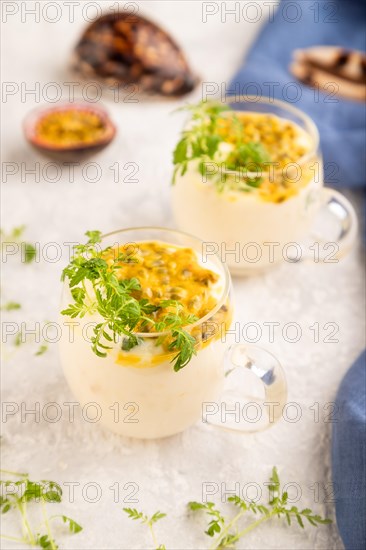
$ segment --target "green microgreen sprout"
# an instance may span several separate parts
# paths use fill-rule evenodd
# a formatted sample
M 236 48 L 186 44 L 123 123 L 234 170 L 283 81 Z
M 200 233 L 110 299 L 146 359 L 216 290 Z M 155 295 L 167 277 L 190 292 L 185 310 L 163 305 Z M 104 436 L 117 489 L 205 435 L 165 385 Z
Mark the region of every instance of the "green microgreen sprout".
M 21 240 L 26 228 L 25 224 L 14 228 L 8 233 L 0 229 L 1 250 L 3 255 L 4 247 L 8 244 L 16 244 L 20 245 L 22 260 L 25 263 L 31 263 L 35 260 L 37 256 L 37 252 L 36 247 L 32 244 L 28 242 Z
M 230 186 L 243 191 L 248 191 L 252 187 L 259 187 L 263 179 L 260 174 L 264 166 L 271 163 L 269 155 L 262 144 L 258 142 L 244 142 L 245 128 L 244 124 L 227 104 L 213 101 L 202 101 L 197 104 L 186 106 L 179 110 L 186 110 L 191 113 L 191 122 L 183 131 L 173 153 L 173 159 L 174 169 L 172 182 L 175 183 L 178 173 L 182 176 L 186 173 L 190 162 L 196 161 L 198 169 L 202 176 L 213 180 L 218 191 L 222 192 L 230 181 Z M 225 142 L 225 137 L 220 131 L 220 122 L 229 112 L 232 122 L 232 131 L 235 136 L 235 147 L 227 154 L 225 159 L 220 158 L 220 145 Z M 211 171 L 211 167 L 214 162 L 217 170 Z M 248 176 L 253 172 L 257 172 L 259 176 Z
M 54 503 L 60 503 L 62 500 L 62 489 L 56 482 L 44 480 L 38 481 L 30 481 L 28 474 L 14 472 L 7 470 L 1 470 L 1 475 L 17 477 L 15 480 L 3 479 L 0 480 L 1 493 L 0 498 L 0 510 L 2 514 L 11 513 L 16 514 L 20 521 L 20 531 L 19 535 L 9 535 L 1 534 L 1 538 L 28 546 L 42 548 L 46 550 L 57 550 L 59 547 L 55 540 L 51 528 L 52 521 L 60 520 L 68 526 L 69 532 L 75 534 L 80 532 L 82 528 L 76 521 L 65 515 L 58 515 L 48 516 L 47 504 Z M 33 526 L 28 513 L 30 507 L 35 508 L 38 503 L 38 508 L 41 519 L 39 526 L 35 527 Z
M 272 518 L 276 518 L 280 520 L 284 517 L 290 526 L 295 519 L 301 528 L 305 527 L 305 521 L 315 527 L 321 524 L 327 524 L 331 523 L 331 519 L 325 519 L 316 514 L 309 508 L 301 509 L 295 506 L 288 506 L 288 494 L 284 491 L 281 495 L 280 481 L 276 467 L 274 467 L 268 485 L 270 496 L 267 506 L 255 502 L 246 500 L 236 495 L 229 497 L 228 501 L 232 503 L 237 509 L 237 514 L 231 518 L 226 518 L 213 502 L 202 503 L 194 501 L 188 503 L 189 510 L 194 511 L 201 511 L 205 512 L 209 519 L 209 523 L 205 532 L 209 537 L 215 538 L 209 550 L 235 548 L 235 544 L 251 531 Z M 243 528 L 238 526 L 238 522 L 249 513 L 253 514 L 259 518 Z
M 130 519 L 139 521 L 143 524 L 148 526 L 156 550 L 166 550 L 166 546 L 158 543 L 156 535 L 154 529 L 154 525 L 160 520 L 167 515 L 158 511 L 151 516 L 150 517 L 134 508 L 123 508 L 123 511 L 127 514 Z
M 143 331 L 144 327 L 155 328 L 156 332 L 167 332 L 165 336 L 157 337 L 157 345 L 161 344 L 167 336 L 173 337 L 168 347 L 174 356 L 172 360 L 175 372 L 186 366 L 195 353 L 195 339 L 183 328 L 197 320 L 196 316 L 184 314 L 183 306 L 176 300 L 163 300 L 158 304 L 151 304 L 146 298 L 138 299 L 135 294 L 142 289 L 138 278 L 122 279 L 116 276 L 123 262 L 137 262 L 136 258 L 128 254 L 118 254 L 109 264 L 105 259 L 105 254 L 110 248 L 101 249 L 102 234 L 98 231 L 89 231 L 85 234 L 88 238 L 87 243 L 76 246 L 69 265 L 63 270 L 62 280 L 68 280 L 73 301 L 61 313 L 72 318 L 82 318 L 88 315 L 98 314 L 101 319 L 93 328 L 92 351 L 103 359 L 122 336 L 122 349 L 128 351 L 141 342 L 134 332 L 137 326 Z M 161 314 L 158 320 L 152 315 L 158 310 Z

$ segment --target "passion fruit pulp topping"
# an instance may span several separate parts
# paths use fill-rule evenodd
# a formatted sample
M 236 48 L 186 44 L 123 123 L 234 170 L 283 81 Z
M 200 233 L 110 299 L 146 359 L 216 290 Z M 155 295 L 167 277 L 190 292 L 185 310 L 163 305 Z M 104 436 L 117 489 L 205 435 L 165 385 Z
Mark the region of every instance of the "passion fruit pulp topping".
M 140 284 L 140 290 L 135 291 L 135 297 L 139 299 L 146 298 L 150 303 L 158 305 L 164 300 L 175 300 L 180 303 L 186 315 L 194 315 L 198 320 L 204 318 L 212 312 L 208 320 L 189 327 L 184 327 L 195 340 L 195 347 L 196 351 L 205 347 L 222 336 L 230 328 L 232 317 L 232 310 L 228 297 L 222 306 L 217 309 L 223 290 L 221 277 L 218 273 L 202 266 L 196 253 L 192 248 L 177 246 L 158 241 L 144 241 L 122 248 L 123 258 L 116 273 L 120 280 L 137 278 Z M 122 365 L 140 368 L 155 366 L 167 360 L 171 361 L 175 353 L 171 351 L 170 346 L 174 337 L 167 335 L 157 348 L 153 341 L 154 352 L 145 344 L 142 352 L 141 347 L 126 351 L 123 347 L 118 355 L 117 362 Z M 119 258 L 121 254 L 121 247 L 108 248 L 103 258 L 112 266 L 115 257 Z M 149 315 L 157 322 L 170 308 L 165 308 Z M 155 332 L 155 327 L 145 323 L 143 332 Z M 170 309 L 173 314 L 176 309 L 172 304 Z M 137 332 L 142 326 L 137 326 Z
M 35 126 L 35 134 L 37 141 L 41 144 L 59 147 L 71 147 L 89 145 L 100 142 L 105 137 L 107 130 L 107 126 L 104 120 L 97 114 L 91 111 L 78 109 L 66 109 L 43 114 Z
M 194 314 L 199 319 L 208 314 L 217 304 L 218 285 L 220 285 L 219 275 L 215 272 L 200 265 L 197 255 L 193 249 L 186 247 L 181 247 L 157 241 L 139 242 L 133 250 L 128 262 L 122 261 L 116 273 L 118 278 L 125 279 L 137 278 L 142 288 L 136 292 L 138 299 L 147 298 L 151 304 L 160 304 L 162 300 L 178 300 L 182 306 L 185 314 Z M 105 260 L 113 264 L 113 258 L 120 253 L 119 247 L 110 249 L 106 253 Z M 155 315 L 159 317 L 159 311 Z

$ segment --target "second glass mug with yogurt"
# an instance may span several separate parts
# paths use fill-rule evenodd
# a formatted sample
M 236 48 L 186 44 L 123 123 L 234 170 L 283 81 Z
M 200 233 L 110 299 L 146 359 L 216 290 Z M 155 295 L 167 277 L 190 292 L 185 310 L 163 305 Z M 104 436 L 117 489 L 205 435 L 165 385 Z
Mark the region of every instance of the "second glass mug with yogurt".
M 199 239 L 180 232 L 161 228 L 136 228 L 118 231 L 105 235 L 101 243 L 103 247 L 115 247 L 134 246 L 142 250 L 150 242 L 158 254 L 141 265 L 137 263 L 131 266 L 139 278 L 140 268 L 150 264 L 157 267 L 147 274 L 147 281 L 154 277 L 154 284 L 149 292 L 169 297 L 170 293 L 186 293 L 192 278 L 195 289 L 201 288 L 201 295 L 195 290 L 193 301 L 199 296 L 205 297 L 210 310 L 202 317 L 184 329 L 194 336 L 196 353 L 185 367 L 177 372 L 173 370 L 172 360 L 176 353 L 164 351 L 159 344 L 160 332 L 135 333 L 141 343 L 130 350 L 124 350 L 120 342 L 115 343 L 104 358 L 94 355 L 86 328 L 100 321 L 99 314 L 87 315 L 78 321 L 62 316 L 61 323 L 74 322 L 73 339 L 63 329 L 60 344 L 61 360 L 65 376 L 73 393 L 81 405 L 96 404 L 100 413 L 100 423 L 118 434 L 138 438 L 161 438 L 181 432 L 199 420 L 238 432 L 255 431 L 269 426 L 281 418 L 287 395 L 285 374 L 278 360 L 269 352 L 259 347 L 240 343 L 229 345 L 225 339 L 232 320 L 233 304 L 229 271 L 217 256 L 210 256 L 209 262 L 203 263 L 203 243 Z M 172 269 L 178 272 L 173 288 L 169 287 L 169 277 L 156 285 L 156 273 L 172 273 Z M 63 291 L 62 308 L 66 308 L 72 299 L 67 280 Z M 214 273 L 215 283 L 209 283 L 201 274 Z M 184 263 L 175 267 L 175 254 L 181 254 Z M 173 253 L 166 259 L 158 252 L 167 248 Z M 184 258 L 194 258 L 194 262 L 185 262 Z
M 336 190 L 324 187 L 322 159 L 319 144 L 319 133 L 313 121 L 304 113 L 290 104 L 281 101 L 247 96 L 241 99 L 228 97 L 225 101 L 231 109 L 223 112 L 223 119 L 232 115 L 258 117 L 259 124 L 266 124 L 265 116 L 274 121 L 277 127 L 296 133 L 304 153 L 295 161 L 280 167 L 274 164 L 268 172 L 258 171 L 254 162 L 246 171 L 225 168 L 225 163 L 221 163 L 223 151 L 218 150 L 218 162 L 207 162 L 203 174 L 196 160 L 191 160 L 182 173 L 178 170 L 172 190 L 172 203 L 174 216 L 178 229 L 194 234 L 206 241 L 208 249 L 219 252 L 222 260 L 226 262 L 233 275 L 248 275 L 263 271 L 283 261 L 313 260 L 317 262 L 336 261 L 350 250 L 357 232 L 357 218 L 350 202 Z M 213 183 L 212 174 L 233 183 L 219 190 Z M 258 186 L 247 185 L 248 179 L 255 181 L 260 177 L 264 183 Z M 268 136 L 272 141 L 272 151 L 276 148 L 275 137 Z M 280 153 L 285 156 L 287 152 L 282 149 Z M 190 122 L 187 128 L 191 128 L 194 122 Z

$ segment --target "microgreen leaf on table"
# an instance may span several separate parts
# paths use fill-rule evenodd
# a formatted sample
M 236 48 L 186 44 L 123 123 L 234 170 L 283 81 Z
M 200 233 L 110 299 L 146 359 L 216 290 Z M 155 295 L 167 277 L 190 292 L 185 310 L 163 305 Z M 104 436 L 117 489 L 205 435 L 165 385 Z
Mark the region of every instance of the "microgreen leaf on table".
M 205 534 L 213 540 L 209 550 L 220 550 L 236 548 L 236 544 L 251 531 L 270 519 L 286 520 L 289 527 L 295 521 L 304 530 L 306 522 L 314 527 L 321 525 L 332 523 L 330 519 L 323 518 L 308 508 L 303 509 L 288 505 L 288 496 L 286 492 L 281 492 L 280 481 L 276 467 L 274 467 L 268 484 L 270 495 L 267 505 L 245 500 L 236 494 L 228 498 L 237 513 L 228 517 L 212 502 L 202 502 L 192 501 L 188 503 L 189 510 L 195 512 L 204 512 L 208 518 L 208 522 Z M 167 515 L 159 511 L 150 517 L 134 508 L 124 508 L 124 512 L 133 520 L 137 520 L 148 526 L 152 534 L 156 550 L 165 550 L 166 546 L 162 545 L 158 546 L 157 540 L 153 528 L 154 523 Z M 245 526 L 241 525 L 241 520 L 247 516 L 257 518 Z
M 21 309 L 21 304 L 17 302 L 11 301 L 9 301 L 2 305 L 0 309 L 4 311 L 10 311 L 17 310 Z
M 157 550 L 166 550 L 166 546 L 162 544 L 158 544 L 156 535 L 154 529 L 154 524 L 166 517 L 166 514 L 159 511 L 156 512 L 150 517 L 134 508 L 123 508 L 123 510 L 128 516 L 131 520 L 139 521 L 143 524 L 148 526 L 154 544 Z
M 3 254 L 3 249 L 6 244 L 13 243 L 20 245 L 22 260 L 25 264 L 32 263 L 37 257 L 37 252 L 36 247 L 32 244 L 21 239 L 26 228 L 25 224 L 12 229 L 8 234 L 4 230 L 0 230 L 1 250 Z
M 7 477 L 12 476 L 16 480 L 4 479 L 0 480 L 1 491 L 0 502 L 0 508 L 2 514 L 12 513 L 17 515 L 19 522 L 20 533 L 16 535 L 9 535 L 1 534 L 1 538 L 21 544 L 41 548 L 48 550 L 57 550 L 59 547 L 55 540 L 54 536 L 51 529 L 51 523 L 55 520 L 60 520 L 67 525 L 70 533 L 75 534 L 80 532 L 82 528 L 76 521 L 64 515 L 48 516 L 47 504 L 54 503 L 60 503 L 62 500 L 62 489 L 56 482 L 47 480 L 35 481 L 30 480 L 28 474 L 1 470 L 1 474 Z M 30 519 L 29 512 L 30 507 L 38 507 L 41 524 L 34 527 Z
M 191 511 L 204 511 L 208 517 L 209 522 L 205 533 L 212 538 L 216 537 L 210 548 L 212 550 L 230 548 L 235 548 L 235 544 L 247 534 L 251 531 L 270 519 L 273 518 L 280 520 L 285 518 L 289 526 L 295 520 L 301 528 L 305 528 L 304 521 L 315 527 L 322 524 L 327 524 L 331 523 L 331 519 L 325 519 L 307 508 L 303 509 L 293 506 L 288 506 L 288 495 L 285 491 L 281 494 L 280 482 L 277 470 L 274 466 L 269 482 L 270 497 L 267 505 L 259 504 L 255 502 L 243 499 L 236 495 L 229 497 L 228 501 L 234 505 L 238 510 L 237 514 L 234 517 L 226 518 L 212 502 L 201 503 L 193 501 L 188 503 L 188 506 Z M 242 528 L 238 526 L 239 521 L 248 514 L 256 516 L 259 518 Z

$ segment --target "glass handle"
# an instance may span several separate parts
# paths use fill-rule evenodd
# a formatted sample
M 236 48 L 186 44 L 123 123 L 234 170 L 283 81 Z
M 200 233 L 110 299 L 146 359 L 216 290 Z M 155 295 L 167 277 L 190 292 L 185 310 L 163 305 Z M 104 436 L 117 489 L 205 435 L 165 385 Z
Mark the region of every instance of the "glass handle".
M 238 432 L 256 432 L 271 426 L 281 418 L 287 397 L 287 385 L 284 370 L 275 356 L 261 347 L 241 343 L 230 346 L 227 350 L 225 356 L 225 382 L 224 389 L 219 402 L 203 403 L 203 421 L 221 428 Z
M 318 253 L 314 256 L 315 252 L 314 244 L 312 253 L 307 253 L 302 256 L 302 260 L 310 260 L 314 261 L 315 256 L 317 262 L 325 262 L 334 263 L 347 254 L 350 250 L 356 239 L 358 228 L 358 222 L 356 213 L 352 205 L 346 197 L 334 189 L 328 188 L 323 188 L 322 192 L 320 209 L 316 218 L 314 226 L 310 232 L 309 238 L 313 242 L 318 243 Z M 323 227 L 317 228 L 316 220 L 320 221 Z M 324 224 L 328 222 L 329 229 L 325 231 Z M 330 228 L 331 234 L 328 233 Z

